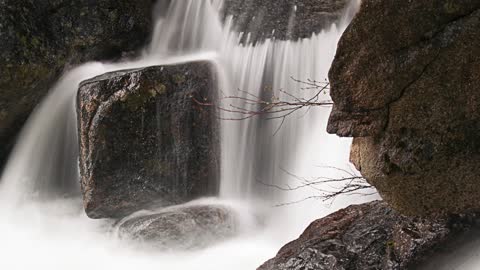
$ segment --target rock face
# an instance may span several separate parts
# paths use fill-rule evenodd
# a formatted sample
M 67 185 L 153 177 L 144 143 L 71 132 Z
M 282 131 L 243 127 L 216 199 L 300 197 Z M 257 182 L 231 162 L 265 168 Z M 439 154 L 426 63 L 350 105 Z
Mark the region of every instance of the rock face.
M 359 12 L 342 37 L 330 72 L 331 92 L 335 105 L 329 121 L 328 131 L 339 135 L 355 137 L 350 158 L 366 179 L 378 189 L 383 198 L 399 211 L 413 215 L 427 215 L 441 213 L 460 213 L 464 211 L 480 209 L 480 166 L 480 83 L 480 2 L 476 0 L 410 1 L 379 0 L 364 0 Z
M 458 217 L 442 218 L 430 220 L 403 216 L 391 208 L 384 202 L 376 202 L 349 207 L 312 223 L 299 238 L 283 247 L 275 257 L 264 264 L 257 270 L 355 270 L 362 269 L 393 270 L 410 269 L 431 255 L 435 249 L 449 241 L 455 236 L 471 228 L 478 221 L 474 214 Z
M 308 38 L 314 33 L 318 33 L 340 19 L 350 0 L 264 0 L 260 1 L 254 0 L 226 0 L 224 6 L 224 11 L 225 17 L 232 16 L 237 30 L 239 32 L 251 33 L 250 41 L 255 42 L 274 37 L 283 40 L 296 40 L 300 38 Z M 242 39 L 246 40 L 247 34 Z
M 14 138 L 33 109 L 45 95 L 49 89 L 66 67 L 86 61 L 112 59 L 121 56 L 122 52 L 135 50 L 144 44 L 151 30 L 151 20 L 152 0 L 127 1 L 105 0 L 92 1 L 88 0 L 46 0 L 42 1 L 30 0 L 0 0 L 0 142 L 0 165 L 6 157 L 14 142 Z
M 161 250 L 186 250 L 202 248 L 223 240 L 234 235 L 237 230 L 237 224 L 236 217 L 233 211 L 227 207 L 218 205 L 199 205 L 195 206 L 183 206 L 166 209 L 159 213 L 145 213 L 138 216 L 129 217 L 118 226 L 119 237 L 142 242 Z
M 79 126 L 81 183 L 86 212 L 91 218 L 122 217 L 148 206 L 165 206 L 181 203 L 202 196 L 216 195 L 218 191 L 219 159 L 219 140 L 218 125 L 214 107 L 204 106 L 195 101 L 212 102 L 217 93 L 214 73 L 209 63 L 198 62 L 174 66 L 160 66 L 134 70 L 120 71 L 106 74 L 81 83 L 78 94 L 77 109 Z

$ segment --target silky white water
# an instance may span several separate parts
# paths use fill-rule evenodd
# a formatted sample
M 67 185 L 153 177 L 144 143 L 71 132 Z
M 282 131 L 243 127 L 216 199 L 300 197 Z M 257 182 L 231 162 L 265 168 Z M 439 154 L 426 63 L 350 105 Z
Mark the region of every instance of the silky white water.
M 223 25 L 218 15 L 221 1 L 175 0 L 168 5 L 160 3 L 156 10 L 156 23 L 151 44 L 145 50 L 140 59 L 118 63 L 88 63 L 66 73 L 32 115 L 22 133 L 1 178 L 0 189 L 0 233 L 2 241 L 0 269 L 132 269 L 240 269 L 254 269 L 274 255 L 282 245 L 298 236 L 308 223 L 346 205 L 370 199 L 363 197 L 340 197 L 332 202 L 313 200 L 281 207 L 275 205 L 298 201 L 321 192 L 312 188 L 286 192 L 278 190 L 265 184 L 300 186 L 287 172 L 304 177 L 324 176 L 329 177 L 342 177 L 338 170 L 325 167 L 348 168 L 349 141 L 325 133 L 330 108 L 315 108 L 290 115 L 277 133 L 278 121 L 267 121 L 257 118 L 241 121 L 221 121 L 222 139 L 222 173 L 220 198 L 211 200 L 231 205 L 245 218 L 239 236 L 201 251 L 163 253 L 116 238 L 110 221 L 89 220 L 82 211 L 78 184 L 75 97 L 80 81 L 111 71 L 145 66 L 174 64 L 203 60 L 214 63 L 220 78 L 220 96 L 244 96 L 246 91 L 259 97 L 267 86 L 281 98 L 290 98 L 277 90 L 282 89 L 299 97 L 308 97 L 315 93 L 299 89 L 302 85 L 291 79 L 305 80 L 309 79 L 322 80 L 326 77 L 339 38 L 349 18 L 310 38 L 295 42 L 270 40 L 254 45 L 238 45 L 239 35 L 234 32 L 231 17 Z M 238 100 L 224 100 L 223 106 L 248 106 Z M 258 225 L 252 218 L 259 216 L 262 224 Z M 336 188 L 325 185 L 322 189 Z M 224 118 L 235 117 L 224 114 Z

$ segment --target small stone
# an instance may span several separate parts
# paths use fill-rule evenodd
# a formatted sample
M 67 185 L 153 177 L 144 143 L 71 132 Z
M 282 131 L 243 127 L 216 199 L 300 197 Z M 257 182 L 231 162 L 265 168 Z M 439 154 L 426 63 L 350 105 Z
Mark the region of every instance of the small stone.
M 131 217 L 125 218 L 118 226 L 118 233 L 121 238 L 128 239 L 142 243 L 160 250 L 187 250 L 203 248 L 226 239 L 235 235 L 238 230 L 238 221 L 234 211 L 228 207 L 219 205 L 193 205 L 191 206 L 177 206 L 165 209 L 157 213 L 151 213 L 147 212 L 139 214 L 135 214 Z

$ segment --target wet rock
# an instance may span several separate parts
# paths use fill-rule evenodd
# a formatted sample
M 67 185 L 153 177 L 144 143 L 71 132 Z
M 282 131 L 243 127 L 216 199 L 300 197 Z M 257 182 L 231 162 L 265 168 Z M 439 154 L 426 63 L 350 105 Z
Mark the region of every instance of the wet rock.
M 364 0 L 360 10 L 342 37 L 329 76 L 331 83 L 331 94 L 335 104 L 329 122 L 328 131 L 343 136 L 355 137 L 352 149 L 351 160 L 366 178 L 395 209 L 409 215 L 433 215 L 441 213 L 457 213 L 480 209 L 479 163 L 480 159 L 480 93 L 479 89 L 480 57 L 480 2 L 473 0 L 449 1 L 418 1 L 414 2 L 386 0 L 378 1 Z
M 392 209 L 384 202 L 377 201 L 361 205 L 351 206 L 334 213 L 326 217 L 313 222 L 300 237 L 283 247 L 275 257 L 264 264 L 258 270 L 353 270 L 363 269 L 394 270 L 409 269 L 429 258 L 436 249 L 440 248 L 458 235 L 472 228 L 475 223 L 476 215 L 472 214 L 469 215 L 430 219 L 415 218 L 404 216 Z
M 0 0 L 0 143 L 0 165 L 6 157 L 14 142 L 14 138 L 33 109 L 46 94 L 49 89 L 57 80 L 63 71 L 73 65 L 92 60 L 103 60 L 121 57 L 122 53 L 131 51 L 143 46 L 151 30 L 151 16 L 152 0 L 126 1 L 104 0 L 93 1 L 89 0 L 68 1 L 64 0 Z
M 348 6 L 349 0 L 265 0 L 261 1 L 251 0 L 226 0 L 224 5 L 224 17 L 233 16 L 234 23 L 238 32 L 250 33 L 249 41 L 254 42 L 274 37 L 281 40 L 295 40 L 309 37 L 314 33 L 318 33 L 323 30 L 330 27 L 332 23 L 336 22 L 341 19 L 344 9 Z M 244 34 L 243 41 L 247 41 L 247 34 Z
M 158 66 L 141 69 L 121 71 L 106 74 L 81 83 L 78 94 L 77 109 L 80 139 L 80 162 L 81 184 L 86 212 L 91 218 L 122 217 L 149 206 L 153 207 L 173 205 L 203 196 L 215 196 L 218 192 L 219 158 L 219 138 L 218 125 L 214 107 L 199 105 L 198 101 L 203 102 L 214 102 L 217 86 L 212 66 L 205 62 L 194 62 L 172 66 Z
M 118 227 L 118 232 L 120 237 L 143 243 L 161 250 L 186 250 L 202 248 L 223 240 L 234 235 L 237 231 L 237 219 L 233 210 L 225 206 L 217 205 L 194 205 L 190 206 L 179 206 L 170 208 L 158 213 L 139 213 L 125 219 Z
M 434 254 L 423 263 L 412 269 L 413 270 L 449 270 L 456 269 L 460 270 L 465 269 L 476 269 L 478 266 L 478 261 L 475 259 L 478 258 L 478 247 L 480 243 L 480 228 L 477 222 L 477 226 L 460 234 L 446 244 L 435 250 Z

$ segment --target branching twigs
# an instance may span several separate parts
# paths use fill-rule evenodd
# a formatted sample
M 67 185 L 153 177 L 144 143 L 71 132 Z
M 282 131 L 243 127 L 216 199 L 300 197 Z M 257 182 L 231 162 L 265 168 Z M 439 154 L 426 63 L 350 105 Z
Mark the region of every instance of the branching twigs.
M 295 191 L 307 188 L 313 189 L 319 194 L 317 195 L 307 197 L 300 200 L 276 205 L 277 206 L 283 206 L 295 204 L 306 201 L 306 200 L 317 199 L 324 201 L 334 200 L 337 197 L 341 195 L 360 195 L 367 196 L 376 194 L 373 186 L 367 183 L 363 177 L 344 169 L 333 167 L 323 167 L 329 169 L 333 169 L 341 172 L 344 176 L 336 178 L 330 177 L 301 177 L 283 169 L 282 170 L 285 174 L 299 182 L 297 185 L 293 186 L 286 184 L 282 186 L 267 183 L 257 180 L 261 184 L 268 187 L 274 188 L 281 191 Z
M 254 117 L 263 116 L 265 120 L 281 119 L 283 124 L 286 117 L 290 116 L 296 112 L 305 108 L 309 109 L 313 107 L 324 106 L 330 106 L 334 103 L 330 100 L 321 100 L 321 95 L 326 94 L 329 89 L 329 83 L 312 80 L 303 81 L 291 78 L 294 82 L 304 86 L 299 89 L 302 91 L 313 91 L 313 94 L 306 98 L 296 96 L 289 92 L 282 89 L 278 90 L 278 96 L 273 93 L 267 98 L 263 98 L 256 94 L 243 90 L 237 89 L 238 95 L 222 95 L 220 105 L 199 100 L 192 97 L 195 102 L 204 106 L 216 106 L 221 113 L 220 119 L 225 120 L 234 120 L 238 121 L 250 119 Z
M 280 120 L 279 125 L 274 134 L 277 134 L 285 122 L 286 118 L 304 109 L 306 114 L 313 107 L 331 106 L 333 103 L 327 94 L 330 86 L 329 81 L 322 82 L 309 79 L 305 81 L 291 78 L 292 81 L 300 86 L 298 91 L 287 91 L 283 89 L 278 89 L 275 94 L 272 90 L 266 89 L 260 93 L 254 93 L 240 89 L 237 90 L 235 94 L 226 95 L 223 93 L 219 104 L 215 104 L 205 101 L 198 100 L 192 97 L 195 102 L 203 106 L 215 106 L 220 113 L 219 119 L 224 120 L 231 120 L 238 121 L 247 120 L 256 117 L 261 117 L 266 120 Z M 328 169 L 335 170 L 337 175 L 344 175 L 341 177 L 300 177 L 282 169 L 284 173 L 298 182 L 297 185 L 293 186 L 286 184 L 282 186 L 263 182 L 258 179 L 256 180 L 263 185 L 282 191 L 295 191 L 307 188 L 313 189 L 318 195 L 310 196 L 297 201 L 276 205 L 279 206 L 290 205 L 313 199 L 318 199 L 324 201 L 332 200 L 341 195 L 349 195 L 360 194 L 366 196 L 376 194 L 374 188 L 367 183 L 365 179 L 354 172 L 339 168 L 333 167 L 323 167 Z M 321 99 L 323 95 L 329 98 L 325 100 Z

